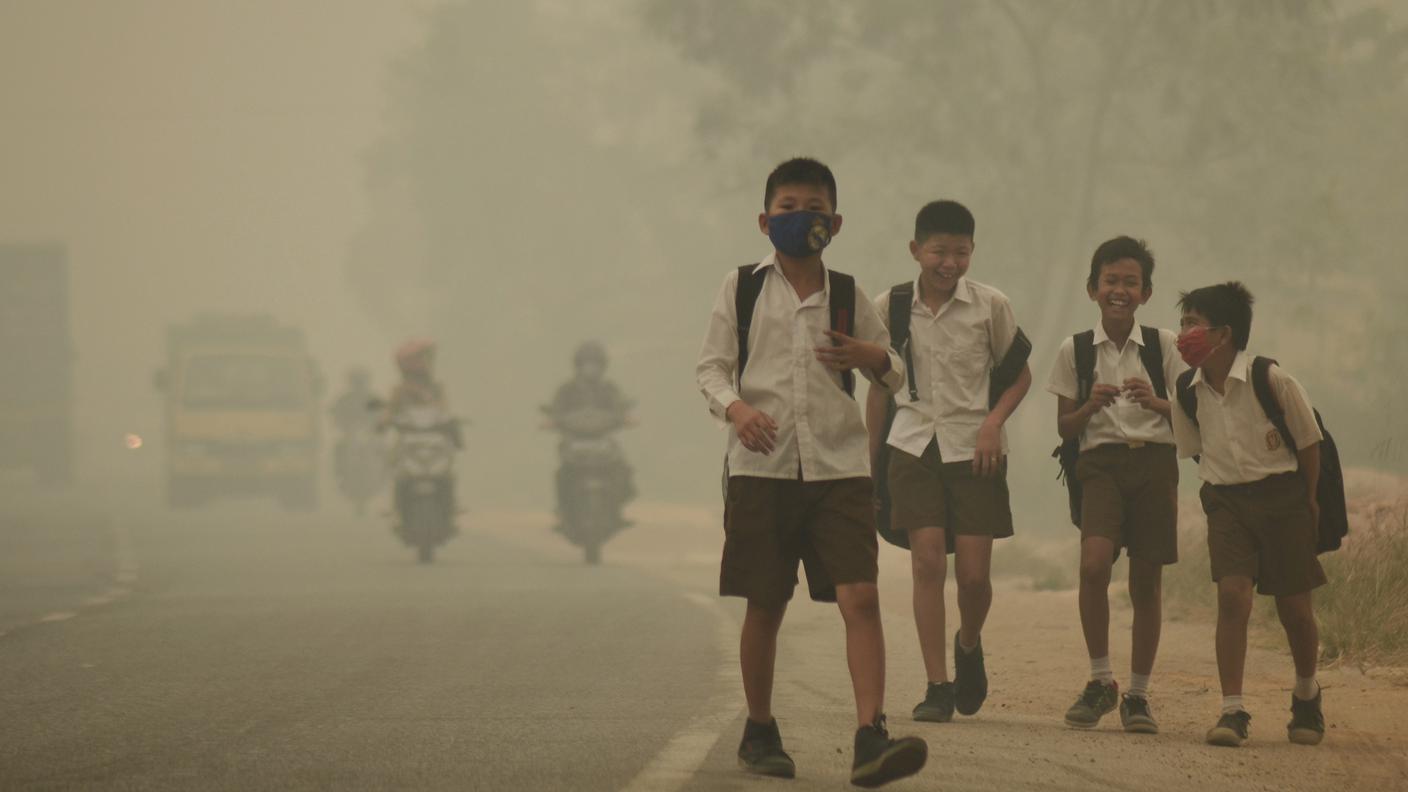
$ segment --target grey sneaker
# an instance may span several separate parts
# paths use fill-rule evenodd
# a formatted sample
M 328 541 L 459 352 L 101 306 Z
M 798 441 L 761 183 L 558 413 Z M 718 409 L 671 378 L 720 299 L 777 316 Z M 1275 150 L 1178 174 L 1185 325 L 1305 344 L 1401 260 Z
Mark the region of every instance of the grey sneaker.
M 776 719 L 767 724 L 759 724 L 747 718 L 743 737 L 738 750 L 738 765 L 747 772 L 759 775 L 789 779 L 795 777 L 795 764 L 789 755 L 784 751 Z
M 1208 731 L 1206 738 L 1208 744 L 1217 746 L 1230 747 L 1241 747 L 1249 738 L 1249 725 L 1251 718 L 1249 713 L 1240 710 L 1236 712 L 1223 714 L 1213 728 Z
M 1125 731 L 1130 733 L 1149 734 L 1158 734 L 1158 725 L 1151 712 L 1148 701 L 1145 697 L 1126 694 L 1121 698 L 1120 711 L 1121 722 Z
M 1304 745 L 1318 745 L 1324 737 L 1324 720 L 1322 710 L 1322 691 L 1317 691 L 1316 697 L 1308 701 L 1299 700 L 1293 694 L 1291 708 L 1292 718 L 1287 726 L 1289 742 Z
M 1092 729 L 1096 727 L 1103 716 L 1116 708 L 1120 701 L 1118 684 L 1114 682 L 1106 684 L 1091 679 L 1075 703 L 1070 707 L 1065 715 L 1065 722 L 1067 726 L 1080 729 Z
M 927 743 L 918 737 L 891 739 L 885 726 L 885 717 L 881 714 L 873 724 L 859 728 L 855 736 L 853 769 L 850 783 L 865 788 L 874 788 L 918 773 L 927 762 Z
M 952 720 L 955 707 L 954 686 L 951 681 L 941 683 L 928 683 L 925 699 L 916 706 L 913 711 L 913 718 L 918 721 L 946 723 Z

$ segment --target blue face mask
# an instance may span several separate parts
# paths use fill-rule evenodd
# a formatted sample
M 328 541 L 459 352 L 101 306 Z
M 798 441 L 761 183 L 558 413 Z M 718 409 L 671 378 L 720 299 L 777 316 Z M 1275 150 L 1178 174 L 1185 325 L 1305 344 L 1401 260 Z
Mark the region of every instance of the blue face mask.
M 820 253 L 831 241 L 832 216 L 824 213 L 804 210 L 769 216 L 768 221 L 768 235 L 777 251 L 792 258 L 806 258 Z

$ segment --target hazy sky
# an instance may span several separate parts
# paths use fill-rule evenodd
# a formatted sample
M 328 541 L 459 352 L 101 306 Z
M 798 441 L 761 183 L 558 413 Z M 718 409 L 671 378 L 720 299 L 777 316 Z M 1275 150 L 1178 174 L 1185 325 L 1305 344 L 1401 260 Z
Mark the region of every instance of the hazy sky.
M 0 241 L 63 240 L 69 247 L 73 277 L 73 330 L 79 342 L 78 382 L 80 443 L 86 448 L 116 449 L 123 430 L 155 430 L 160 415 L 149 372 L 161 363 L 163 327 L 190 316 L 195 306 L 239 311 L 261 309 L 310 327 L 311 342 L 334 386 L 354 353 L 386 349 L 389 343 L 368 325 L 342 281 L 349 240 L 365 213 L 363 154 L 383 129 L 388 66 L 421 40 L 428 0 L 254 0 L 79 2 L 75 0 L 3 0 L 0 14 Z

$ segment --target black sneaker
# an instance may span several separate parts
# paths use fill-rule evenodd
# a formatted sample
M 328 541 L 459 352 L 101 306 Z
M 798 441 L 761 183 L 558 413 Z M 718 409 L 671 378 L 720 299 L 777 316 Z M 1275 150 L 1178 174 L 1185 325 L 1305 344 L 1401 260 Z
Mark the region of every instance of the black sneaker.
M 1249 725 L 1251 718 L 1250 714 L 1242 710 L 1231 713 L 1224 713 L 1214 727 L 1207 732 L 1206 739 L 1208 744 L 1226 747 L 1239 747 L 1249 739 Z
M 1121 722 L 1125 731 L 1130 733 L 1151 734 L 1158 734 L 1158 725 L 1151 712 L 1148 701 L 1145 697 L 1126 694 L 1121 698 L 1120 711 Z
M 1076 702 L 1065 713 L 1065 724 L 1070 727 L 1081 729 L 1092 729 L 1096 727 L 1103 716 L 1116 708 L 1120 701 L 1118 684 L 1113 681 L 1107 684 L 1094 680 L 1090 680 Z
M 760 775 L 789 779 L 795 777 L 795 764 L 789 755 L 783 750 L 782 742 L 776 719 L 765 725 L 746 719 L 743 737 L 738 750 L 738 761 L 741 768 L 748 772 Z
M 928 683 L 925 699 L 916 706 L 913 711 L 913 718 L 917 721 L 944 723 L 950 722 L 953 716 L 955 705 L 954 685 L 952 682 Z
M 960 645 L 959 633 L 955 633 L 954 644 L 954 658 L 955 676 L 954 681 L 956 710 L 963 715 L 973 715 L 979 711 L 987 696 L 988 684 L 980 636 L 977 646 L 970 652 L 965 652 Z
M 927 745 L 924 740 L 914 737 L 891 739 L 886 729 L 885 718 L 882 714 L 873 724 L 859 728 L 855 735 L 854 758 L 851 782 L 859 787 L 872 788 L 919 773 L 927 761 Z
M 1292 717 L 1287 726 L 1289 742 L 1304 745 L 1318 745 L 1324 737 L 1324 720 L 1322 710 L 1322 692 L 1318 690 L 1315 698 L 1308 701 L 1301 700 L 1293 695 L 1291 707 Z

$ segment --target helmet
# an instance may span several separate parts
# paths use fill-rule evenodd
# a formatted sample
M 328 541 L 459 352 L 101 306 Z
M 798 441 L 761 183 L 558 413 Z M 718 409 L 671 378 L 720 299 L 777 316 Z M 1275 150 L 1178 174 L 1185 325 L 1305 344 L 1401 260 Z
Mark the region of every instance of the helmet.
M 403 375 L 420 374 L 428 374 L 432 357 L 436 347 L 435 341 L 425 338 L 415 338 L 403 343 L 397 350 L 395 354 L 395 361 Z
M 605 347 L 597 341 L 588 341 L 581 344 L 574 353 L 574 365 L 580 367 L 587 363 L 595 363 L 604 368 L 607 363 L 607 353 Z

